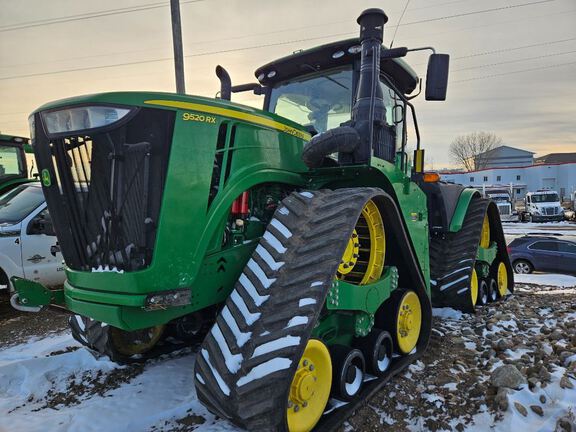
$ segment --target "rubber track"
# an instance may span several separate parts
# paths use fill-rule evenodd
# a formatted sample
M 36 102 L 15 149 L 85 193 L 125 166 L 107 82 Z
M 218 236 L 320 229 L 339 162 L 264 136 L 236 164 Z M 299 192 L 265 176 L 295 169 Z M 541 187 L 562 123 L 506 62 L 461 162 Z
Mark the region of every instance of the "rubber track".
M 148 360 L 174 351 L 191 345 L 191 343 L 179 341 L 174 339 L 169 342 L 162 337 L 159 342 L 151 350 L 139 355 L 131 356 L 127 356 L 118 352 L 114 345 L 110 336 L 110 326 L 106 324 L 81 315 L 74 314 L 69 316 L 68 323 L 74 339 L 92 351 L 97 355 L 103 355 L 108 356 L 111 360 L 120 364 L 137 363 L 142 363 Z
M 508 259 L 500 219 L 494 219 L 492 211 L 488 212 L 490 200 L 476 196 L 470 202 L 461 230 L 455 233 L 439 234 L 431 236 L 430 243 L 430 260 L 432 300 L 434 306 L 444 306 L 453 307 L 468 312 L 473 312 L 474 308 L 471 301 L 470 290 L 470 281 L 475 262 L 478 249 L 484 216 L 489 212 L 492 236 L 492 240 L 497 242 L 499 259 Z M 513 281 L 509 271 L 510 291 L 512 291 Z
M 109 334 L 110 326 L 99 321 L 94 320 L 88 317 L 77 315 L 70 315 L 68 322 L 72 332 L 72 336 L 80 343 L 90 349 L 100 354 L 109 356 L 111 360 L 123 363 L 126 359 L 114 350 L 111 341 Z
M 295 192 L 285 199 L 275 214 L 265 233 L 197 355 L 195 370 L 195 385 L 199 399 L 215 413 L 246 429 L 256 431 L 286 431 L 285 417 L 289 386 L 306 344 L 323 305 L 341 257 L 363 206 L 371 197 L 384 193 L 378 188 L 356 188 L 331 191 Z

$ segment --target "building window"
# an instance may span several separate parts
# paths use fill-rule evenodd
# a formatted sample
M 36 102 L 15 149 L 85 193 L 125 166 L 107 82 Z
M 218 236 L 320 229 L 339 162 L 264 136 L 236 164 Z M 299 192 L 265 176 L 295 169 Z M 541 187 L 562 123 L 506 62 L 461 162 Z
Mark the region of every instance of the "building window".
M 497 176 L 497 181 L 501 181 L 501 176 Z
M 474 177 L 470 177 L 470 182 L 474 182 Z
M 521 189 L 516 189 L 516 193 L 517 195 L 521 194 Z
M 517 181 L 521 180 L 521 176 L 519 175 L 517 175 L 516 178 Z
M 488 181 L 488 177 L 486 176 L 484 176 L 483 179 L 484 182 L 487 182 Z

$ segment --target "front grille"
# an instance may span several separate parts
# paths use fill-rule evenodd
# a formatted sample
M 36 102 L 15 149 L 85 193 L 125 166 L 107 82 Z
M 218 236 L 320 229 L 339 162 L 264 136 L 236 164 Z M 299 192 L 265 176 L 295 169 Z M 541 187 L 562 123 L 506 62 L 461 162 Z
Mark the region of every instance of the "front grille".
M 543 208 L 543 214 L 546 215 L 557 215 L 558 213 L 558 209 L 555 207 L 547 207 Z
M 503 215 L 510 215 L 510 205 L 506 204 L 507 205 L 498 205 L 498 209 L 500 214 Z
M 106 270 L 131 271 L 143 269 L 150 265 L 156 237 L 157 224 L 166 174 L 175 114 L 169 111 L 148 109 L 140 109 L 134 117 L 117 128 L 100 133 L 48 139 L 38 127 L 36 133 L 35 151 L 40 171 L 46 169 L 51 173 L 52 185 L 44 188 L 47 201 L 67 265 L 74 270 Z

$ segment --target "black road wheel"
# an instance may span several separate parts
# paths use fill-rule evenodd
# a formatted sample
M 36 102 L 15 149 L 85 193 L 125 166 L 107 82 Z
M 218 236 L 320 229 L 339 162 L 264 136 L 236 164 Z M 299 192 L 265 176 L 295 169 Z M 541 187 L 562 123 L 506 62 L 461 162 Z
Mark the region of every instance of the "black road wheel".
M 478 291 L 478 297 L 477 304 L 482 306 L 487 304 L 488 302 L 489 296 L 488 292 L 489 288 L 487 283 L 485 279 L 483 277 L 480 281 Z
M 366 364 L 366 371 L 375 376 L 384 376 L 391 366 L 394 347 L 393 340 L 389 332 L 375 328 L 365 337 L 355 339 L 354 346 L 361 350 L 364 356 Z
M 498 283 L 496 279 L 491 277 L 489 277 L 487 281 L 488 293 L 488 301 L 491 302 L 495 302 L 499 298 L 498 291 Z
M 349 401 L 355 397 L 360 391 L 364 380 L 365 370 L 365 361 L 364 356 L 360 350 L 341 345 L 334 345 L 330 347 L 333 369 L 332 392 L 335 397 L 344 401 Z
M 514 262 L 513 267 L 514 268 L 514 272 L 518 274 L 528 274 L 532 273 L 534 269 L 532 265 L 529 261 L 520 259 Z

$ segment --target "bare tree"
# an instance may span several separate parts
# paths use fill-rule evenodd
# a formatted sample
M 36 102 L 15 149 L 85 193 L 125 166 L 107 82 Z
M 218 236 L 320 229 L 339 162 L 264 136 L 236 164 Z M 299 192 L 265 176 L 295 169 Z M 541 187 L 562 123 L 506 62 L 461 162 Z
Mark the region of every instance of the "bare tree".
M 486 167 L 488 161 L 488 157 L 485 153 L 503 144 L 502 139 L 493 133 L 485 132 L 474 132 L 465 135 L 461 135 L 455 138 L 450 145 L 449 152 L 451 157 L 455 162 L 464 167 L 465 171 L 471 171 L 477 169 L 482 169 Z

